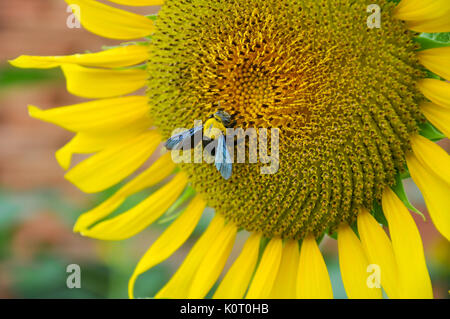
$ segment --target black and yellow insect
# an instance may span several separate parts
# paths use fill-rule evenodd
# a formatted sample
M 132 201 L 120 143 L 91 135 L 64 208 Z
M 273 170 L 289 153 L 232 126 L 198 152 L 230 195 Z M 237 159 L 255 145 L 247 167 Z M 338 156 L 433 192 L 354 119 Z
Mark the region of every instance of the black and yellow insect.
M 205 147 L 211 143 L 217 143 L 215 146 L 213 155 L 215 159 L 215 164 L 216 168 L 221 174 L 224 179 L 230 179 L 232 172 L 232 159 L 228 150 L 225 135 L 226 137 L 226 128 L 232 128 L 236 123 L 232 120 L 232 116 L 223 110 L 219 110 L 208 118 L 203 125 L 195 127 L 173 136 L 166 141 L 165 146 L 168 150 L 173 150 L 180 149 L 184 142 L 190 142 L 191 149 L 195 147 L 194 136 L 197 133 L 201 130 L 203 130 L 203 140 L 202 138 L 203 147 Z

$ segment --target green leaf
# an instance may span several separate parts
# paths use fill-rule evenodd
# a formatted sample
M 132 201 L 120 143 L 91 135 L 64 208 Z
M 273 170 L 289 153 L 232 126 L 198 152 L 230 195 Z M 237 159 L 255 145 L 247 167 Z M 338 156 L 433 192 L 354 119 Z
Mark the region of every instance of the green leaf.
M 437 42 L 450 44 L 450 32 L 443 32 L 441 33 L 423 33 L 419 36 L 424 37 L 430 39 L 431 39 Z
M 325 236 L 325 232 L 323 232 L 319 237 L 317 240 L 317 243 L 319 246 Z
M 426 219 L 424 215 L 410 203 L 406 193 L 404 189 L 402 180 L 399 174 L 397 174 L 396 179 L 396 183 L 392 188 L 395 193 L 408 209 L 420 215 L 423 219 L 425 221 Z
M 450 33 L 448 32 L 446 33 L 421 33 L 418 37 L 414 38 L 415 41 L 420 44 L 421 47 L 420 50 L 442 47 L 450 46 Z
M 405 168 L 404 172 L 400 173 L 400 175 L 399 175 L 402 180 L 404 179 L 411 178 L 410 173 L 408 168 L 406 166 L 406 170 Z
M 447 137 L 443 134 L 429 122 L 419 124 L 420 130 L 419 134 L 434 142 L 442 140 L 443 139 Z
M 167 211 L 160 219 L 157 223 L 159 224 L 163 224 L 168 222 L 178 217 L 184 210 L 179 208 L 184 205 L 190 199 L 194 196 L 196 192 L 195 191 L 191 186 L 188 186 L 183 193 Z
M 388 226 L 388 223 L 383 213 L 381 205 L 377 202 L 375 201 L 371 212 L 374 217 L 377 221 L 379 223 L 385 226 Z
M 420 49 L 418 50 L 423 50 L 435 48 L 444 47 L 449 46 L 450 44 L 443 43 L 439 42 L 426 38 L 421 37 L 417 37 L 413 39 L 415 40 L 414 41 L 420 44 Z
M 357 226 L 357 221 L 355 221 L 355 223 L 354 221 L 352 225 L 349 226 L 353 229 L 353 230 L 357 237 L 360 238 L 359 232 Z
M 258 256 L 258 261 L 257 263 L 258 265 L 266 248 L 268 244 L 271 239 L 266 237 L 261 237 L 260 244 L 260 246 Z
M 332 233 L 331 234 L 329 228 L 326 232 L 329 237 L 334 239 L 337 240 L 337 231 L 335 231 Z

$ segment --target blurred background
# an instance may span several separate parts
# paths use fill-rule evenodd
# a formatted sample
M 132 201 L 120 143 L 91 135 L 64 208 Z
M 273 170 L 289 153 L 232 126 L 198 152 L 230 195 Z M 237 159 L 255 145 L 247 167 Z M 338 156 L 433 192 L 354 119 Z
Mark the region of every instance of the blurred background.
M 103 45 L 114 45 L 119 42 L 104 39 L 89 33 L 81 28 L 68 29 L 66 22 L 69 15 L 66 4 L 61 0 L 0 0 L 0 298 L 127 298 L 127 282 L 138 260 L 168 224 L 157 223 L 142 233 L 128 240 L 119 242 L 107 242 L 86 238 L 72 232 L 72 227 L 78 215 L 92 208 L 114 192 L 114 188 L 98 195 L 85 195 L 63 178 L 64 173 L 54 158 L 54 152 L 71 138 L 71 134 L 55 126 L 30 118 L 27 113 L 27 104 L 33 104 L 45 109 L 82 102 L 80 98 L 69 95 L 65 89 L 65 82 L 59 69 L 35 70 L 14 69 L 6 61 L 22 54 L 37 55 L 61 55 L 100 50 Z M 450 285 L 450 245 L 435 229 L 430 220 L 420 194 L 410 180 L 405 185 L 411 200 L 427 217 L 426 221 L 413 214 L 424 240 L 425 252 L 436 298 L 447 298 Z M 148 297 L 154 295 L 167 281 L 179 265 L 212 216 L 211 211 L 206 213 L 190 240 L 171 258 L 140 277 L 136 285 L 136 297 Z M 325 238 L 321 246 L 332 280 L 335 298 L 346 298 L 339 273 L 336 241 Z M 81 288 L 68 289 L 66 285 L 67 276 L 66 267 L 71 264 L 78 264 L 81 268 Z M 239 252 L 245 237 L 240 235 L 227 267 Z M 124 210 L 147 194 L 139 194 L 123 205 Z M 132 10 L 136 12 L 156 13 L 154 8 Z M 450 144 L 447 140 L 440 143 L 449 151 Z

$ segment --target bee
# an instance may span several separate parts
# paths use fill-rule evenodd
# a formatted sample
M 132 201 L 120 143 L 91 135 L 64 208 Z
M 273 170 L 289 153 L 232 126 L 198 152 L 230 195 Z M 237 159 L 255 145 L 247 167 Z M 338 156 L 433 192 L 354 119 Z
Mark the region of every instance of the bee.
M 169 138 L 165 143 L 165 147 L 169 150 L 173 150 L 180 149 L 183 144 L 184 143 L 190 140 L 190 144 L 191 148 L 195 148 L 194 135 L 203 130 L 203 147 L 205 147 L 211 143 L 217 143 L 213 153 L 215 166 L 223 178 L 227 180 L 232 176 L 232 161 L 229 150 L 228 150 L 225 136 L 227 128 L 232 128 L 236 124 L 233 120 L 231 115 L 222 110 L 219 110 L 209 117 L 203 125 L 192 128 Z M 222 134 L 217 134 L 219 132 Z

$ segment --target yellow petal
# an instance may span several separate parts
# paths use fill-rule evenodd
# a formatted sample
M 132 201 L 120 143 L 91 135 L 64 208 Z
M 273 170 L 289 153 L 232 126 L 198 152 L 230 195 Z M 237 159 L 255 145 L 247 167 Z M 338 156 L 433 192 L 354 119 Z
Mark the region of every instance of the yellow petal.
M 160 137 L 158 133 L 154 131 L 148 131 L 139 135 L 134 138 L 110 147 L 99 152 L 75 166 L 64 177 L 86 193 L 92 193 L 104 190 L 118 183 L 131 174 L 147 160 L 160 143 Z
M 56 152 L 55 156 L 58 162 L 63 169 L 66 170 L 70 167 L 71 161 L 73 154 L 88 154 L 100 151 L 118 144 L 122 143 L 127 140 L 132 139 L 144 132 L 145 128 L 137 129 L 139 130 L 131 129 L 124 132 L 116 132 L 108 134 L 91 134 L 82 132 L 77 134 L 65 145 Z
M 224 227 L 224 218 L 217 213 L 207 229 L 193 247 L 177 271 L 163 288 L 156 294 L 155 298 L 168 298 L 179 299 L 187 297 L 192 280 L 198 268 L 204 257 L 208 252 L 212 242 L 218 237 L 218 235 Z
M 109 6 L 96 1 L 88 0 L 64 0 L 70 5 L 72 5 L 72 10 L 77 18 L 86 30 L 106 38 L 125 40 L 140 38 L 150 35 L 154 31 L 154 26 L 152 21 L 146 17 Z
M 381 283 L 389 298 L 399 298 L 398 289 L 399 284 L 397 267 L 391 242 L 386 233 L 371 214 L 365 209 L 361 209 L 357 219 L 358 230 L 363 248 L 370 264 L 378 265 L 381 273 Z
M 23 55 L 11 61 L 9 61 L 11 65 L 21 68 L 34 68 L 41 69 L 54 68 L 62 65 L 63 64 L 76 64 L 84 66 L 108 68 L 124 67 L 136 65 L 141 63 L 147 61 L 149 57 L 148 46 L 144 45 L 127 45 L 94 53 L 67 55 L 69 56 L 35 56 Z
M 230 254 L 236 237 L 237 227 L 232 223 L 228 222 L 215 240 L 211 242 L 210 248 L 202 260 L 194 277 L 187 298 L 196 299 L 204 298 L 208 292 L 217 280 L 224 267 L 229 255 Z
M 448 203 L 448 197 L 450 193 L 450 185 L 442 178 L 431 172 L 429 167 L 425 166 L 415 155 L 409 155 L 407 158 L 407 165 L 412 178 L 417 186 L 420 190 L 424 198 L 428 211 L 435 226 L 441 234 L 449 240 L 450 240 L 450 206 Z
M 246 242 L 239 256 L 233 264 L 225 276 L 214 294 L 213 298 L 218 299 L 241 299 L 245 294 L 254 271 L 258 258 L 261 235 L 257 233 L 252 233 Z
M 367 271 L 369 264 L 368 260 L 364 252 L 361 244 L 351 228 L 346 224 L 341 224 L 338 229 L 338 238 L 339 260 L 341 275 L 346 292 L 349 299 L 379 299 L 382 297 L 381 288 L 381 278 L 375 278 L 375 282 L 370 281 L 369 273 Z M 377 280 L 379 281 L 377 285 Z
M 132 276 L 129 282 L 129 294 L 130 298 L 133 298 L 133 292 L 134 284 L 138 276 L 158 264 L 170 257 L 189 237 L 198 223 L 206 204 L 198 194 L 190 203 L 186 209 L 164 232 L 150 247 L 141 259 L 136 267 Z
M 77 153 L 80 154 L 87 154 L 96 152 L 101 150 L 108 146 L 108 144 L 101 143 L 97 143 L 98 140 L 87 134 L 79 133 L 74 137 L 67 143 L 57 151 L 55 152 L 55 156 L 60 166 L 65 170 L 69 169 L 71 162 L 73 154 Z M 109 138 L 107 141 L 110 142 Z
M 274 283 L 271 294 L 270 298 L 279 299 L 296 299 L 296 283 L 295 278 L 297 278 L 298 265 L 299 259 L 299 248 L 297 240 L 287 240 L 285 243 L 283 248 L 281 261 L 277 276 Z
M 164 2 L 164 0 L 110 0 L 108 1 L 123 5 L 134 6 L 159 6 L 163 4 Z
M 450 47 L 444 47 L 440 48 L 435 48 L 416 52 L 420 62 L 429 70 L 438 75 L 450 81 Z
M 98 221 L 112 213 L 116 209 L 130 196 L 152 186 L 153 186 L 167 178 L 175 170 L 175 165 L 171 158 L 170 153 L 166 153 L 157 160 L 148 168 L 136 177 L 134 178 L 122 187 L 115 193 L 99 205 L 98 206 L 83 214 L 79 217 L 74 227 L 74 232 L 84 232 L 89 227 Z M 198 203 L 196 201 L 192 203 Z
M 65 64 L 61 66 L 67 82 L 67 90 L 71 93 L 78 96 L 88 98 L 100 98 L 115 97 L 131 93 L 145 86 L 147 74 L 144 70 L 136 69 L 117 70 L 88 68 L 71 64 Z
M 382 205 L 384 214 L 388 222 L 392 243 L 400 280 L 400 288 L 399 290 L 400 298 L 432 298 L 433 296 L 430 278 L 428 272 L 425 260 L 422 242 L 418 229 L 412 217 L 402 202 L 390 188 L 386 188 L 382 197 Z
M 308 235 L 303 241 L 301 247 L 297 280 L 297 297 L 303 299 L 328 299 L 333 298 L 331 283 L 324 260 L 313 235 Z
M 436 104 L 446 108 L 450 108 L 450 83 L 449 83 L 435 79 L 423 79 L 418 82 L 418 87 L 421 92 L 430 100 Z
M 447 0 L 402 0 L 398 6 L 394 9 L 394 17 L 406 21 L 409 28 L 414 31 L 421 32 L 445 32 L 450 31 L 450 2 Z
M 68 106 L 59 107 L 47 110 L 43 110 L 31 105 L 28 107 L 30 116 L 59 126 L 74 132 L 103 132 L 134 126 L 139 122 L 143 123 L 142 125 L 149 127 L 151 123 L 148 113 L 149 111 L 148 98 L 144 96 L 129 96 L 125 97 L 97 100 Z
M 187 178 L 184 174 L 179 173 L 169 182 L 147 198 L 129 210 L 117 216 L 97 224 L 88 230 L 83 231 L 81 235 L 104 240 L 121 240 L 129 238 L 142 231 L 156 220 L 172 205 L 182 192 L 187 184 Z
M 440 146 L 424 137 L 420 135 L 416 135 L 411 138 L 411 145 L 415 156 L 422 164 L 425 168 L 431 172 L 433 172 L 439 177 L 445 181 L 450 185 L 450 157 Z
M 429 121 L 448 138 L 450 138 L 450 108 L 442 107 L 433 103 L 427 102 L 420 105 L 420 107 L 422 112 Z
M 245 299 L 265 299 L 269 298 L 280 264 L 281 260 L 282 250 L 282 242 L 281 238 L 272 238 L 266 247 L 253 279 L 250 286 Z

